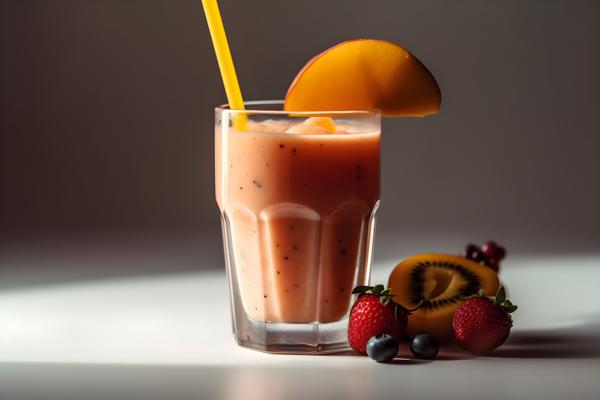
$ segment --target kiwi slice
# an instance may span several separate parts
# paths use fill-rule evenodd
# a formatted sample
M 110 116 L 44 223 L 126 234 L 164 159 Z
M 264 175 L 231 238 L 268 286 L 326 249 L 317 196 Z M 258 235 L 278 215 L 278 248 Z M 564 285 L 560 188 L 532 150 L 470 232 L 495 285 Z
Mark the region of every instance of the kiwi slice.
M 452 318 L 454 311 L 464 298 L 477 293 L 482 288 L 489 296 L 497 292 L 499 285 L 498 275 L 495 271 L 474 261 L 459 256 L 440 254 L 421 254 L 405 259 L 396 266 L 390 275 L 388 286 L 391 290 L 394 301 L 408 308 L 413 308 L 420 304 L 422 305 L 408 317 L 407 334 L 412 335 L 421 332 L 432 334 L 439 340 L 444 340 L 452 337 Z

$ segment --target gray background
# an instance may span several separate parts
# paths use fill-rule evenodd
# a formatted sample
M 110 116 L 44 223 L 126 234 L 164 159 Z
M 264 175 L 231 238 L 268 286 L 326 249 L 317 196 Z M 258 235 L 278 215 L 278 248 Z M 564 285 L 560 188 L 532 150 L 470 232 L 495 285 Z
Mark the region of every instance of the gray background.
M 518 254 L 600 252 L 600 1 L 382 1 L 346 0 L 328 1 L 220 0 L 220 5 L 245 99 L 281 99 L 294 76 L 309 58 L 339 41 L 362 37 L 386 38 L 404 45 L 426 64 L 437 79 L 444 95 L 441 114 L 423 119 L 386 119 L 383 124 L 382 199 L 375 256 L 395 258 L 414 250 L 454 250 L 467 241 L 482 241 L 493 236 Z M 187 263 L 127 264 L 130 269 L 198 268 L 221 265 L 220 228 L 213 186 L 213 107 L 226 101 L 199 0 L 66 1 L 0 0 L 0 232 L 3 254 L 27 254 L 59 248 L 66 255 L 112 246 L 150 252 L 160 249 L 167 255 L 191 253 Z M 93 263 L 82 263 L 73 269 L 94 268 Z

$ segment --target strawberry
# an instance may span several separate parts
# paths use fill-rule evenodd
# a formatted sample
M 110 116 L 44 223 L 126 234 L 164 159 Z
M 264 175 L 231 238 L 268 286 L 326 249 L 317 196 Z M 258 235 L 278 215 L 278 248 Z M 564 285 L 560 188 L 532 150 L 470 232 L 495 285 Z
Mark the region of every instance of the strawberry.
M 487 297 L 481 289 L 477 295 L 466 299 L 455 311 L 453 317 L 453 326 L 455 338 L 458 344 L 466 350 L 476 354 L 484 354 L 496 348 L 504 343 L 508 338 L 512 324 L 512 319 L 510 314 L 516 310 L 517 306 L 512 304 L 506 297 L 505 288 L 501 287 L 495 297 Z
M 351 293 L 359 295 L 350 312 L 348 331 L 348 340 L 351 347 L 356 351 L 362 354 L 366 354 L 366 347 L 367 343 L 371 337 L 385 334 L 389 334 L 398 341 L 402 339 L 407 325 L 407 317 L 409 310 L 394 302 L 390 293 L 391 289 L 384 289 L 384 285 L 378 285 L 374 286 L 357 286 Z

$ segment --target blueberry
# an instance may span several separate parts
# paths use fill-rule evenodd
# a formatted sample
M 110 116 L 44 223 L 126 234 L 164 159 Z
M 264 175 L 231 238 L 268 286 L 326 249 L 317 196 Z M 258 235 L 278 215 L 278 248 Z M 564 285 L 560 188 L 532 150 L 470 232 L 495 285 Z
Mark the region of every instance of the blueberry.
M 375 336 L 371 337 L 367 343 L 366 348 L 367 354 L 374 360 L 378 362 L 389 362 L 394 359 L 398 352 L 398 341 L 392 336 L 388 334 L 381 334 L 383 335 Z
M 439 351 L 439 347 L 435 338 L 431 335 L 424 333 L 419 333 L 412 339 L 410 347 L 411 351 L 415 357 L 422 359 L 431 359 L 435 358 Z

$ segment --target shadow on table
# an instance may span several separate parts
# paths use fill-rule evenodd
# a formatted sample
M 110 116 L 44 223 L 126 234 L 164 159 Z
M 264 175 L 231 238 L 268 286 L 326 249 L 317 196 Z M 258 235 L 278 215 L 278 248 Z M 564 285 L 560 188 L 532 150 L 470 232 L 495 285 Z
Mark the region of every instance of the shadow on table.
M 587 323 L 577 326 L 559 329 L 537 330 L 514 331 L 507 342 L 497 349 L 482 357 L 493 358 L 517 358 L 540 359 L 591 359 L 600 358 L 600 315 L 589 317 Z M 453 361 L 469 359 L 476 357 L 464 351 L 455 344 L 442 344 L 439 355 L 434 360 L 439 361 Z M 431 362 L 427 360 L 417 360 L 410 352 L 408 342 L 402 342 L 401 350 L 393 364 L 402 365 L 419 365 Z M 341 353 L 337 353 L 329 356 L 351 356 L 364 357 L 352 350 Z
M 397 356 L 390 364 L 401 365 L 421 365 L 430 363 L 433 361 L 457 361 L 475 358 L 473 356 L 461 349 L 457 345 L 446 343 L 441 345 L 439 354 L 432 360 L 417 359 L 410 351 L 410 343 L 404 339 L 400 344 L 400 350 Z M 343 352 L 328 354 L 324 357 L 331 357 L 348 356 L 361 358 L 365 356 L 358 353 L 353 350 L 348 350 Z
M 346 400 L 357 394 L 360 398 L 368 398 L 368 382 L 350 367 L 338 369 L 317 366 L 275 366 L 163 365 L 136 365 L 65 363 L 12 363 L 0 362 L 0 400 L 98 400 L 115 399 L 160 400 L 248 400 L 311 399 Z M 329 384 L 330 380 L 340 383 L 336 385 Z M 324 390 L 327 395 L 323 397 Z
M 0 237 L 0 293 L 53 286 L 86 283 L 94 283 L 118 279 L 141 279 L 183 273 L 219 272 L 225 280 L 220 232 L 212 232 L 173 237 L 127 237 L 51 240 L 38 245 L 4 243 Z
M 539 330 L 517 331 L 512 334 L 507 343 L 486 357 L 546 359 L 585 359 L 600 358 L 600 315 L 590 318 L 588 323 L 577 327 L 549 330 Z

